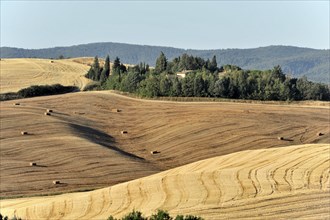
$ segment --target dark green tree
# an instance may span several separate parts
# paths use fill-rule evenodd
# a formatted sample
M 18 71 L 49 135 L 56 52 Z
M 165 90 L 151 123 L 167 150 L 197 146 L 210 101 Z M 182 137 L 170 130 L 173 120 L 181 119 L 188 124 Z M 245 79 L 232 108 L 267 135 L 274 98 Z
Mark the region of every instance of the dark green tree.
M 122 218 L 122 220 L 147 220 L 147 218 L 143 217 L 142 213 L 138 211 L 133 210 L 133 211 Z
M 100 75 L 100 79 L 101 83 L 104 83 L 106 81 L 110 74 L 110 59 L 108 54 L 105 60 L 105 63 L 102 71 Z
M 194 96 L 196 97 L 200 97 L 204 96 L 204 81 L 201 75 L 202 74 L 196 74 L 196 76 L 194 78 L 193 89 L 194 87 Z
M 184 78 L 183 78 L 181 82 L 182 82 L 182 92 L 183 96 L 188 97 L 193 97 L 194 95 L 194 78 L 193 74 L 189 74 Z
M 101 71 L 99 61 L 97 55 L 94 59 L 94 61 L 91 67 L 88 72 L 85 76 L 90 79 L 97 81 L 101 80 L 100 79 L 100 77 Z
M 93 80 L 98 81 L 99 81 L 100 77 L 100 71 L 101 73 L 100 68 L 100 66 L 98 58 L 98 57 L 97 55 L 94 59 L 94 62 L 92 66 L 94 74 L 94 76 Z
M 122 80 L 121 85 L 122 90 L 128 92 L 132 93 L 136 92 L 139 86 L 139 84 L 141 80 L 140 73 L 131 71 L 124 75 Z
M 156 62 L 155 71 L 156 73 L 160 73 L 164 72 L 167 68 L 167 59 L 164 53 L 162 51 L 160 55 L 157 59 Z
M 170 95 L 174 97 L 177 97 L 182 95 L 182 89 L 181 82 L 176 76 L 173 80 L 172 86 L 171 93 Z
M 158 210 L 156 214 L 150 215 L 152 216 L 148 219 L 151 220 L 171 220 L 173 219 L 169 214 L 168 212 L 162 210 Z
M 162 75 L 160 82 L 160 94 L 163 96 L 169 96 L 171 92 L 172 84 L 171 79 L 170 81 L 167 75 L 163 76 Z
M 286 77 L 281 68 L 278 64 L 277 66 L 274 67 L 271 73 L 271 78 L 275 79 L 279 79 L 281 81 L 279 82 L 284 82 L 286 78 Z
M 121 66 L 120 59 L 117 57 L 116 57 L 113 64 L 112 69 L 113 72 L 115 72 L 119 73 L 120 71 L 120 64 Z
M 208 68 L 212 73 L 216 71 L 218 69 L 217 65 L 216 56 L 214 55 L 211 61 L 212 62 L 209 62 Z

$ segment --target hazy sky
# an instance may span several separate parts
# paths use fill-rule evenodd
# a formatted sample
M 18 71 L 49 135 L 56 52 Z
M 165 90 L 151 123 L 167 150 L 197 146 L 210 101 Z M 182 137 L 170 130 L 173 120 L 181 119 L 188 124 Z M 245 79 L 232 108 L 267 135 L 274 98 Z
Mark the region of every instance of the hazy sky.
M 96 42 L 117 42 L 150 45 L 169 46 L 182 48 L 205 49 L 238 48 L 251 48 L 272 45 L 288 45 L 324 49 L 329 49 L 329 0 L 321 1 L 103 1 L 25 1 L 1 0 L 1 46 L 8 46 L 26 48 L 40 48 L 73 45 Z

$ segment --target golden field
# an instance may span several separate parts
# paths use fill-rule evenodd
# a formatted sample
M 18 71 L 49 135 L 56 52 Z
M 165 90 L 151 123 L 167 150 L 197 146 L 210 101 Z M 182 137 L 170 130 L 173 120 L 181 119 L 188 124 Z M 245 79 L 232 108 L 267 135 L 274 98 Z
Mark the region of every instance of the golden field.
M 330 102 L 304 102 L 295 104 L 222 102 L 178 102 L 135 99 L 110 91 L 93 92 L 84 92 L 0 102 L 0 141 L 0 213 L 11 216 L 16 215 L 24 219 L 106 219 L 110 215 L 120 217 L 134 209 L 149 215 L 159 209 L 166 209 L 172 214 L 195 214 L 207 219 L 279 219 L 328 219 L 330 194 L 329 174 L 330 170 Z M 93 58 L 76 58 L 68 60 L 57 60 L 25 59 L 1 59 L 1 93 L 18 90 L 36 83 L 74 85 L 83 88 L 90 81 L 84 77 Z M 11 80 L 17 72 L 21 72 L 19 80 Z M 50 115 L 45 115 L 46 109 L 51 109 Z M 53 184 L 53 180 L 59 180 L 61 184 Z
M 87 65 L 76 62 L 72 59 L 57 60 L 43 59 L 38 59 L 18 58 L 13 59 L 1 59 L 0 64 L 0 93 L 15 92 L 23 88 L 28 87 L 32 85 L 47 85 L 55 84 L 59 83 L 65 86 L 76 86 L 81 89 L 82 89 L 91 81 L 84 77 L 90 67 Z

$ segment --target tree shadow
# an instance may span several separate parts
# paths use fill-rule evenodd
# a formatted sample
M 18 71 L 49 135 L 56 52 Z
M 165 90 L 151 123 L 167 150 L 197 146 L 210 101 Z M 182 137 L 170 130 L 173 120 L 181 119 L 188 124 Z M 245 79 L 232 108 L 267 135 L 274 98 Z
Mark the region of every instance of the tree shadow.
M 70 123 L 69 125 L 73 130 L 73 132 L 89 141 L 115 151 L 127 157 L 134 159 L 145 160 L 145 159 L 134 154 L 125 151 L 115 146 L 115 141 L 113 137 L 103 132 L 93 128 L 77 124 Z

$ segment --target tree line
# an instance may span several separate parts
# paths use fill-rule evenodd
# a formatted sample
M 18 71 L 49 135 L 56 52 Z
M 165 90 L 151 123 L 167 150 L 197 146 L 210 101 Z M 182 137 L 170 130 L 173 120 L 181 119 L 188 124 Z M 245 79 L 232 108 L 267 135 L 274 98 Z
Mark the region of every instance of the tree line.
M 206 60 L 202 58 L 184 54 L 170 61 L 166 57 L 162 51 L 156 61 L 155 68 L 150 68 L 148 64 L 142 63 L 134 66 L 128 67 L 121 63 L 117 56 L 110 71 L 110 63 L 109 56 L 106 58 L 104 67 L 100 67 L 98 59 L 96 56 L 93 64 L 85 77 L 101 82 L 101 89 L 110 89 L 133 93 L 143 97 L 171 96 L 172 97 L 212 97 L 238 99 L 267 100 L 330 100 L 330 94 L 329 85 L 308 81 L 306 77 L 298 78 L 291 77 L 284 74 L 280 66 L 276 66 L 272 69 L 263 71 L 259 70 L 244 70 L 237 66 L 233 65 L 224 65 L 218 68 L 216 56 Z M 180 77 L 177 73 L 181 73 L 184 77 Z

